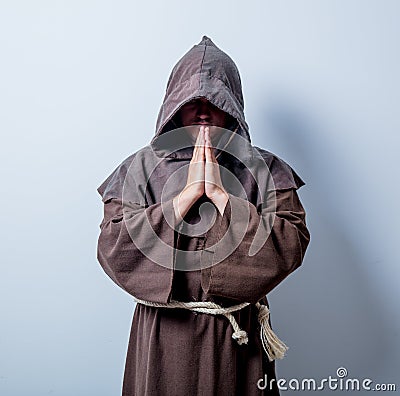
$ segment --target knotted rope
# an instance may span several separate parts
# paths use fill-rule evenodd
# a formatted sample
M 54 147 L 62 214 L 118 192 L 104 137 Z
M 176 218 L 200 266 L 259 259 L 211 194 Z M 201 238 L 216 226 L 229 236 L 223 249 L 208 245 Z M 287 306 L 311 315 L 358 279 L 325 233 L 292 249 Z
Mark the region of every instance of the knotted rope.
M 207 301 L 183 302 L 173 300 L 169 303 L 158 303 L 139 299 L 134 296 L 134 300 L 138 303 L 152 307 L 169 308 L 183 308 L 202 313 L 216 315 L 220 314 L 225 316 L 230 322 L 234 331 L 231 337 L 238 342 L 239 345 L 248 344 L 248 337 L 247 332 L 241 329 L 232 313 L 241 309 L 249 305 L 247 302 L 228 307 L 223 307 L 213 302 Z M 261 326 L 260 335 L 264 351 L 265 351 L 270 362 L 271 360 L 283 358 L 288 347 L 278 338 L 269 325 L 269 319 L 270 311 L 266 305 L 263 305 L 257 302 L 255 305 L 258 309 L 258 320 Z

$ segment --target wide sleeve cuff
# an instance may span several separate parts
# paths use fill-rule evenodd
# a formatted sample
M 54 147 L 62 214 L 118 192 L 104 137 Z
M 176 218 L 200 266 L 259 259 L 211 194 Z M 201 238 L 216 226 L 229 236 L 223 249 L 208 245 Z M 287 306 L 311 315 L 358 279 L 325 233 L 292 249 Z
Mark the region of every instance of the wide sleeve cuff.
M 100 263 L 104 270 L 115 283 L 130 294 L 139 299 L 162 303 L 169 302 L 172 288 L 174 256 L 174 241 L 175 237 L 173 223 L 175 219 L 173 204 L 171 200 L 145 207 L 135 203 L 131 203 L 128 208 L 123 209 L 121 199 L 110 199 L 105 202 L 104 206 L 105 214 L 101 226 L 101 232 L 98 239 L 97 256 Z
M 260 207 L 260 214 L 255 205 L 242 198 L 229 194 L 229 206 L 222 216 L 218 216 L 217 221 L 209 231 L 207 235 L 206 249 L 202 252 L 201 261 L 201 286 L 206 294 L 218 296 L 244 302 L 255 303 L 267 294 L 300 265 L 303 260 L 310 239 L 310 235 L 305 222 L 305 213 L 295 189 L 276 190 L 276 211 L 273 204 L 275 199 L 271 198 L 267 200 L 264 208 Z

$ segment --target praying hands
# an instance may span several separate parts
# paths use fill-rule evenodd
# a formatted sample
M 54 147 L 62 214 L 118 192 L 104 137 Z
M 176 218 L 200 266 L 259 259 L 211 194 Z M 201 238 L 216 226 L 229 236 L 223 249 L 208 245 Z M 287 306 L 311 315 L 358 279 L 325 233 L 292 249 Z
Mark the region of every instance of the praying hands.
M 222 216 L 229 198 L 228 194 L 222 184 L 219 167 L 211 143 L 209 127 L 201 125 L 199 131 L 189 166 L 188 176 L 186 185 L 180 194 L 173 199 L 175 214 L 178 223 L 182 220 L 190 208 L 204 193 L 216 206 Z

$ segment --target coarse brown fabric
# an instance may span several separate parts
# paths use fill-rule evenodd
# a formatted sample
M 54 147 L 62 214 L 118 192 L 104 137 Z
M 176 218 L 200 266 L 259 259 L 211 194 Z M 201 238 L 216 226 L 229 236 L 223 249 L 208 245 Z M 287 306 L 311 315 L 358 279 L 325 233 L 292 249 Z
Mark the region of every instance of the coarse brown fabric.
M 122 396 L 163 395 L 280 395 L 276 385 L 261 391 L 256 385 L 260 378 L 276 379 L 275 361 L 269 362 L 261 345 L 256 301 L 269 306 L 266 295 L 301 265 L 311 237 L 306 225 L 305 212 L 296 190 L 306 184 L 287 163 L 269 151 L 252 145 L 243 109 L 244 105 L 239 73 L 232 59 L 215 45 L 207 36 L 190 49 L 173 68 L 156 125 L 156 132 L 149 145 L 126 158 L 98 187 L 104 206 L 104 217 L 100 225 L 97 254 L 99 262 L 106 273 L 117 285 L 131 295 L 143 300 L 162 303 L 172 301 L 212 301 L 226 307 L 247 301 L 253 304 L 233 313 L 240 327 L 248 333 L 248 344 L 239 345 L 232 338 L 233 328 L 225 316 L 199 313 L 183 309 L 158 308 L 137 304 L 134 312 L 126 358 Z M 175 221 L 172 200 L 183 188 L 186 181 L 182 176 L 164 195 L 169 176 L 190 162 L 193 146 L 181 150 L 163 149 L 158 142 L 178 125 L 176 113 L 185 102 L 197 97 L 203 97 L 236 119 L 232 128 L 240 142 L 231 141 L 232 155 L 221 151 L 218 163 L 236 176 L 243 188 L 240 192 L 221 176 L 230 198 L 222 215 L 215 209 L 215 222 L 207 231 L 196 236 L 186 235 L 183 226 L 177 230 L 168 219 Z M 184 219 L 186 225 L 193 225 L 201 221 L 200 206 L 211 202 L 204 194 L 189 210 Z M 267 239 L 255 255 L 249 255 L 249 249 L 261 224 L 270 224 Z M 238 246 L 226 256 L 227 246 Z M 260 177 L 252 178 L 251 167 Z M 217 245 L 223 237 L 225 244 Z M 131 199 L 125 198 L 134 191 Z

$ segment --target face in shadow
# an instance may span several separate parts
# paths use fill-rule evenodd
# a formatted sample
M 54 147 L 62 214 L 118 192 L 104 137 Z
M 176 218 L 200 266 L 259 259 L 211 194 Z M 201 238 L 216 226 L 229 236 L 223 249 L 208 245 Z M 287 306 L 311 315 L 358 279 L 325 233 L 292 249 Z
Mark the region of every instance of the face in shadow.
M 201 125 L 209 126 L 211 140 L 218 138 L 218 128 L 214 127 L 224 128 L 228 129 L 230 125 L 232 125 L 235 120 L 232 116 L 217 107 L 203 97 L 198 97 L 184 104 L 177 113 L 176 117 L 181 126 L 186 127 L 191 127 L 185 129 L 189 136 L 193 144 L 196 140 Z

